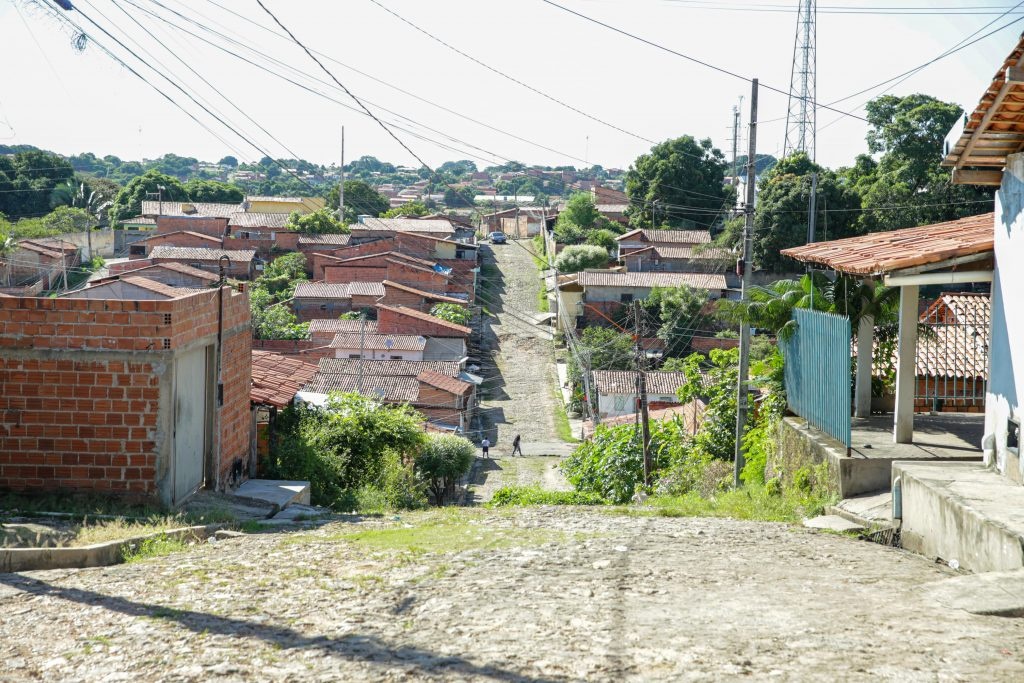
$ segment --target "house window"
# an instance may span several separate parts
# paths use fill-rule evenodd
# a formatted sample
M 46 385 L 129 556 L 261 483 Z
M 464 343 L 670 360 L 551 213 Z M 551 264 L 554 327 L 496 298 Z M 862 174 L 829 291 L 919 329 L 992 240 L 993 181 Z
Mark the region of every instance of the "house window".
M 358 359 L 361 357 L 360 354 L 349 354 L 348 357 L 350 359 Z
M 320 305 L 319 309 L 322 310 L 327 310 L 327 305 L 325 304 L 321 305 Z
M 145 255 L 145 245 L 131 245 L 129 251 L 130 255 Z
M 1011 418 L 1007 423 L 1007 433 L 1006 446 L 1008 450 L 1012 450 L 1015 454 L 1019 453 L 1020 439 L 1020 424 Z
M 633 299 L 633 294 L 624 293 L 620 295 L 620 303 L 625 304 L 632 303 Z
M 395 360 L 403 360 L 403 357 L 400 355 L 392 355 L 388 357 L 390 358 L 388 359 Z

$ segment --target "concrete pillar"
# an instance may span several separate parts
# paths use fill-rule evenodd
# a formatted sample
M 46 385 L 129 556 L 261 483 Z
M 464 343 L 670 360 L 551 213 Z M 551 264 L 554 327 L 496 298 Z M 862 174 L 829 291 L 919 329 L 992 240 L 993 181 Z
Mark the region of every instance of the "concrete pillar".
M 863 316 L 858 322 L 857 343 L 857 360 L 855 382 L 855 417 L 869 417 L 871 409 L 871 387 L 874 333 L 874 318 L 870 316 Z
M 918 313 L 918 301 L 919 287 L 915 285 L 903 285 L 900 289 L 896 386 L 894 428 L 894 442 L 899 443 L 913 443 L 914 397 L 916 379 L 916 352 Z

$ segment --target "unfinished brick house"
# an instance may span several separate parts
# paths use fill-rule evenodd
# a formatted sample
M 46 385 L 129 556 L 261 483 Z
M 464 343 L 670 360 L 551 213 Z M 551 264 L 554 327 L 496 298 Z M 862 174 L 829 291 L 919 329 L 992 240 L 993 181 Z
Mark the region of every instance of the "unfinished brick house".
M 251 333 L 248 295 L 224 287 L 158 300 L 142 300 L 0 297 L 0 488 L 21 491 L 57 491 L 119 494 L 172 506 L 182 502 L 203 486 L 224 491 L 244 476 L 251 449 L 250 375 Z

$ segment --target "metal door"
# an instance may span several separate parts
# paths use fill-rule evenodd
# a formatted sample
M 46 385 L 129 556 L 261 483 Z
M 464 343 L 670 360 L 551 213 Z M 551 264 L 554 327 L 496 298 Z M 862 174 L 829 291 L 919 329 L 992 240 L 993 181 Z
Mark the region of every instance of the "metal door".
M 174 463 L 174 480 L 173 503 L 178 504 L 198 490 L 203 483 L 208 424 L 207 413 L 207 351 L 203 348 L 181 355 L 175 363 L 174 437 L 173 441 Z

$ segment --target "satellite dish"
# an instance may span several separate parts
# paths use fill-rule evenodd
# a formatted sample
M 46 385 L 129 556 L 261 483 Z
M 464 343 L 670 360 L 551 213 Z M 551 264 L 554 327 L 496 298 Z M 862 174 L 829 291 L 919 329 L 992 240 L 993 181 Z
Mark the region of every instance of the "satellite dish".
M 389 338 L 385 340 L 384 344 L 387 349 L 390 350 L 394 347 L 394 343 L 393 339 Z

